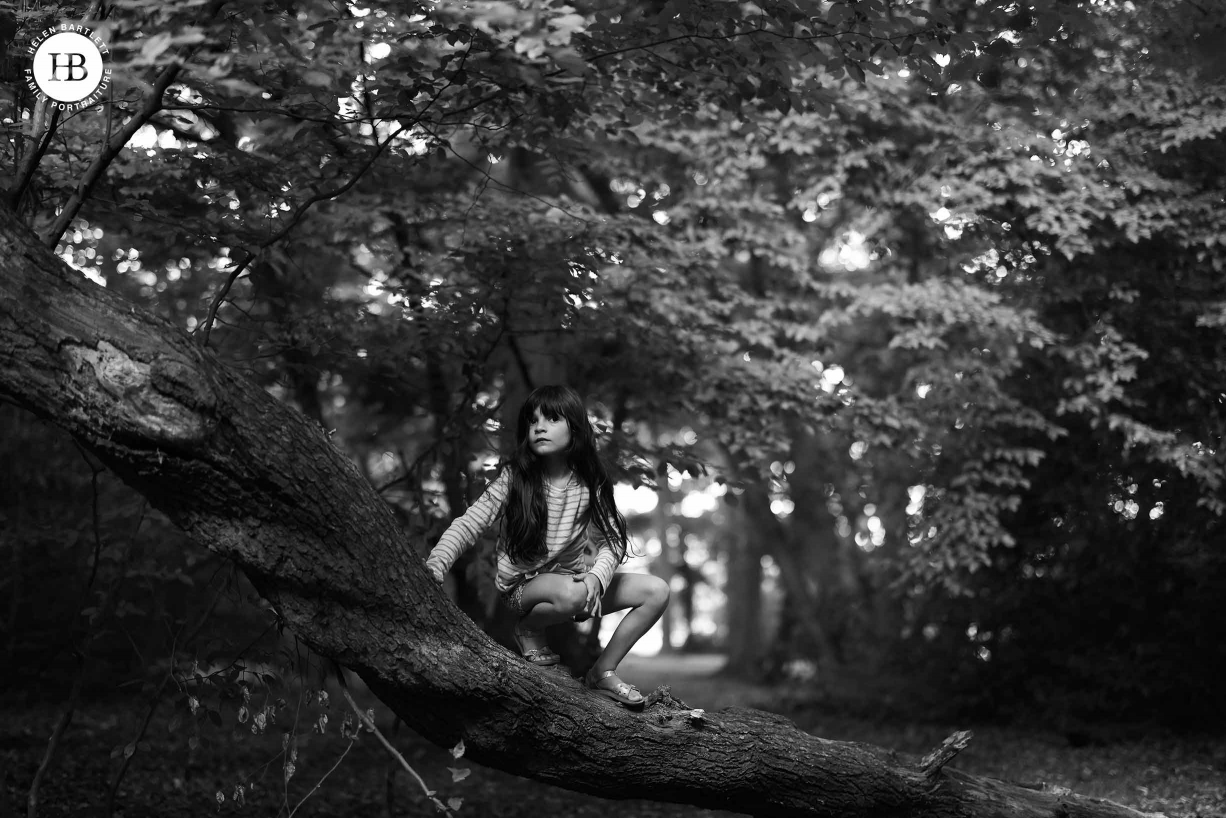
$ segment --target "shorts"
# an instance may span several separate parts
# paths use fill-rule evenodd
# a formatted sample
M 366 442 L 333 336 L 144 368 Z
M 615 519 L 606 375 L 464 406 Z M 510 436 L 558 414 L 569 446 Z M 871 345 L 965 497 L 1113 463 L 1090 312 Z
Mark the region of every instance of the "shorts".
M 543 574 L 555 574 L 565 576 L 573 576 L 585 573 L 595 561 L 590 557 L 584 561 L 587 567 L 583 571 L 551 565 L 538 570 L 528 572 L 520 576 L 513 586 L 499 594 L 505 606 L 513 613 L 522 618 L 528 612 L 523 608 L 522 597 L 524 589 L 531 580 Z

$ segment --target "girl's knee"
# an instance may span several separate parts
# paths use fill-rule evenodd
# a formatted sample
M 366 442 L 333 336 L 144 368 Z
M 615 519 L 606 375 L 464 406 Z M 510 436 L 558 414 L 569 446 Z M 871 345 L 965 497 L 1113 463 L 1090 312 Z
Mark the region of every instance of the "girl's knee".
M 560 596 L 556 603 L 559 612 L 571 617 L 575 616 L 585 610 L 587 599 L 587 585 L 582 582 L 572 582 Z
M 668 582 L 659 577 L 651 576 L 652 582 L 648 590 L 648 604 L 658 609 L 662 610 L 668 605 L 671 594 L 671 590 Z

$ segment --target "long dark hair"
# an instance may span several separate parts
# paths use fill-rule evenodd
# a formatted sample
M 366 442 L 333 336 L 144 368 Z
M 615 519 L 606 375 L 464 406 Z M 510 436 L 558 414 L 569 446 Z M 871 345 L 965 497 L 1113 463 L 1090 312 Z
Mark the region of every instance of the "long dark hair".
M 616 507 L 612 481 L 596 445 L 596 436 L 581 396 L 569 386 L 547 385 L 534 389 L 519 410 L 514 451 L 506 466 L 509 472 L 509 487 L 504 516 L 505 532 L 504 547 L 508 556 L 516 563 L 527 564 L 543 558 L 547 552 L 545 541 L 547 516 L 542 459 L 530 449 L 530 428 L 536 410 L 549 420 L 564 419 L 569 427 L 571 442 L 567 452 L 567 463 L 589 491 L 589 504 L 581 522 L 585 525 L 595 523 L 616 553 L 619 564 L 625 557 L 628 544 L 626 521 Z

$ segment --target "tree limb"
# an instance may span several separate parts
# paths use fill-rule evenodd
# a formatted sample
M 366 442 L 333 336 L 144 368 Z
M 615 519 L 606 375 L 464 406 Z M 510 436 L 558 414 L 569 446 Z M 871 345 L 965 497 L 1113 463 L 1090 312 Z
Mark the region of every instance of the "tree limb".
M 20 210 L 21 201 L 34 176 L 37 167 L 53 139 L 59 120 L 59 108 L 48 105 L 48 97 L 42 97 L 35 106 L 32 116 L 32 129 L 31 138 L 34 144 L 28 152 L 23 155 L 10 194 L 10 203 L 14 210 Z M 46 113 L 48 107 L 52 108 L 50 115 Z
M 53 249 L 87 200 L 95 184 L 100 180 L 111 163 L 141 127 L 145 124 L 160 110 L 164 93 L 180 71 L 182 65 L 175 63 L 165 67 L 156 79 L 151 90 L 140 108 L 117 133 L 113 134 L 78 182 L 77 187 L 63 205 L 59 215 L 42 236 L 43 245 Z

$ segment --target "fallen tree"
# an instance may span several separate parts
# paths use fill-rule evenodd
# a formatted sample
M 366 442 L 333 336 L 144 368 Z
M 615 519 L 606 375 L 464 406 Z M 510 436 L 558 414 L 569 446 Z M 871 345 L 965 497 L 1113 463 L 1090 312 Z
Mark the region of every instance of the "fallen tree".
M 881 748 L 818 738 L 769 713 L 733 707 L 710 715 L 688 710 L 664 690 L 655 692 L 643 712 L 633 713 L 588 693 L 566 675 L 542 671 L 521 661 L 482 634 L 439 590 L 409 547 L 393 515 L 350 461 L 313 424 L 228 367 L 178 329 L 70 270 L 6 209 L 0 206 L 0 395 L 64 428 L 195 539 L 239 565 L 293 631 L 319 653 L 356 672 L 384 703 L 420 734 L 445 748 L 464 740 L 469 757 L 482 764 L 574 790 L 612 798 L 645 798 L 771 816 L 1138 816 L 1142 813 L 1114 803 L 969 776 L 945 766 L 970 737 L 959 733 L 921 761 L 904 760 Z

